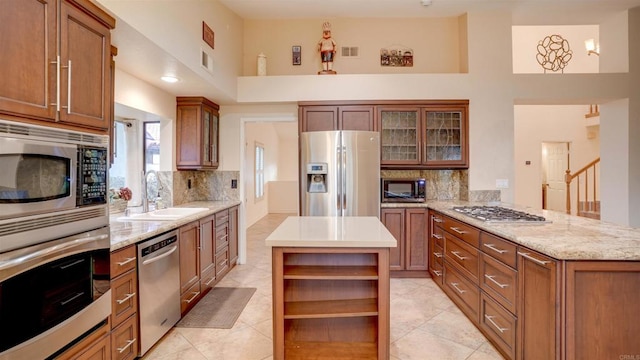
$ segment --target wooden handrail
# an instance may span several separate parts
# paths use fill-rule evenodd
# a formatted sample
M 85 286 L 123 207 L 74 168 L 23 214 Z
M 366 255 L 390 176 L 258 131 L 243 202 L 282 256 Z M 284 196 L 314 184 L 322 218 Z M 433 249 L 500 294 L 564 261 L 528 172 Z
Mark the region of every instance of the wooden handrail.
M 573 174 L 572 175 L 570 170 L 566 170 L 565 178 L 566 188 L 566 213 L 571 215 L 571 183 L 574 179 L 579 177 L 580 175 L 585 174 L 584 188 L 585 194 L 585 203 L 588 202 L 589 196 L 589 184 L 588 177 L 586 177 L 586 174 L 589 169 L 593 168 L 593 201 L 595 205 L 596 199 L 596 187 L 597 183 L 596 178 L 596 166 L 600 161 L 600 157 L 598 157 Z M 579 183 L 576 188 L 577 192 L 576 200 L 577 208 L 577 212 L 579 216 L 581 211 L 580 206 L 580 188 Z

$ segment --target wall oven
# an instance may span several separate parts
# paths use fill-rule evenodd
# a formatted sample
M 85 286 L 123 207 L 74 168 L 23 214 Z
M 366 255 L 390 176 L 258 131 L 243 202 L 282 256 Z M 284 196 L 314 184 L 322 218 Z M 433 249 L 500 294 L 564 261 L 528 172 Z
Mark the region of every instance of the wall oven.
M 0 360 L 47 359 L 55 357 L 107 323 L 111 310 L 110 271 L 110 237 L 107 193 L 109 136 L 98 135 L 0 120 Z
M 37 242 L 51 240 L 100 227 L 108 223 L 108 136 L 97 135 L 17 123 L 0 120 L 0 238 L 0 253 L 33 244 Z

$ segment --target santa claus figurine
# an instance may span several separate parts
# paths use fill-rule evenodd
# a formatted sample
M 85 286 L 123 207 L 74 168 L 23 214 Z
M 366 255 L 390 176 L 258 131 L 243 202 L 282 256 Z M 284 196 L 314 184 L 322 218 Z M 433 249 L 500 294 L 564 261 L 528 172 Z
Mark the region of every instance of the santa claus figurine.
M 324 69 L 317 74 L 336 74 L 336 72 L 332 70 L 334 56 L 335 56 L 337 43 L 331 38 L 331 24 L 328 22 L 323 22 L 323 35 L 322 39 L 318 42 L 318 47 L 321 57 L 323 68 Z

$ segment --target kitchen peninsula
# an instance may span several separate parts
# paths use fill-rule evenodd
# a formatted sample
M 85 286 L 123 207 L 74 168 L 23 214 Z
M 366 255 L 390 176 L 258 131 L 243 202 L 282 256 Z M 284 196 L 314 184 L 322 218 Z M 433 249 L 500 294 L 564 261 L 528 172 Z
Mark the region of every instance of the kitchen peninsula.
M 389 359 L 390 326 L 389 307 L 389 248 L 397 245 L 396 240 L 377 217 L 288 217 L 266 240 L 266 245 L 272 247 L 273 267 L 273 323 L 274 359 L 304 359 L 313 354 L 314 358 L 349 359 Z

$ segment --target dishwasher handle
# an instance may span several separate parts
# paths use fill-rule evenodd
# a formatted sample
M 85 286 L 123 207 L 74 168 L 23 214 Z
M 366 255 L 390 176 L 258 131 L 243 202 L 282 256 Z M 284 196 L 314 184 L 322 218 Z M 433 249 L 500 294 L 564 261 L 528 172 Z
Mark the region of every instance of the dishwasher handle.
M 147 265 L 154 262 L 158 261 L 164 258 L 169 256 L 178 249 L 177 245 L 174 245 L 167 251 L 161 254 L 148 259 L 143 259 L 142 264 L 143 265 Z

